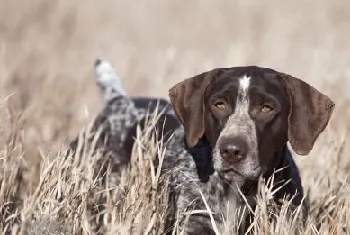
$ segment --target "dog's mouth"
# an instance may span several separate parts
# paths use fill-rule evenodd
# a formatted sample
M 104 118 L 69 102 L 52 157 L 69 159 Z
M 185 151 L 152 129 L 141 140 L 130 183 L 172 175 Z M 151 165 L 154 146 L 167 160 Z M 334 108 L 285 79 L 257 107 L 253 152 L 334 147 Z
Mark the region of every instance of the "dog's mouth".
M 257 180 L 262 173 L 262 168 L 259 166 L 257 166 L 250 170 L 246 172 L 242 172 L 239 170 L 231 166 L 230 167 L 222 168 L 219 172 L 219 174 L 226 178 L 228 177 L 231 178 L 230 176 L 235 175 L 241 177 L 246 180 L 254 181 Z
M 248 173 L 242 173 L 233 167 L 225 168 L 219 171 L 219 176 L 229 183 L 235 182 L 235 179 L 238 175 L 238 182 L 237 182 L 240 188 L 242 193 L 245 195 L 251 195 L 255 193 L 256 191 L 259 180 L 258 180 L 261 174 L 262 174 L 261 167 L 259 166 L 253 169 Z

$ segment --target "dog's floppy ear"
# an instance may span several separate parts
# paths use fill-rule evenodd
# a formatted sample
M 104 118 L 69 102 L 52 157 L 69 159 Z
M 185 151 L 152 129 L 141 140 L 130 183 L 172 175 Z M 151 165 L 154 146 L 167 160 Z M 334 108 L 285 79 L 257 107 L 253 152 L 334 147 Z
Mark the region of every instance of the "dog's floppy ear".
M 290 105 L 290 109 L 288 119 L 288 139 L 294 151 L 300 155 L 307 155 L 312 150 L 314 143 L 320 134 L 326 127 L 329 121 L 335 106 L 334 102 L 330 98 L 302 80 L 289 75 L 280 73 L 283 82 L 287 92 Z
M 169 95 L 170 101 L 178 118 L 179 118 L 184 127 L 187 146 L 191 148 L 196 145 L 198 141 L 203 135 L 205 130 L 204 129 L 204 91 L 210 82 L 213 76 L 211 72 L 207 72 L 198 75 L 194 77 L 189 78 L 175 85 L 169 89 Z

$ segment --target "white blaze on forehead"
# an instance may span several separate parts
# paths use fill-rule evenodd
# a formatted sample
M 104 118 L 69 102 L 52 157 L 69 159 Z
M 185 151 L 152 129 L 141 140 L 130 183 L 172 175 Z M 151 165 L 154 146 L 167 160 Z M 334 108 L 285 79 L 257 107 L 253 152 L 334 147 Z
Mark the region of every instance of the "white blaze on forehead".
M 237 96 L 235 112 L 239 112 L 242 113 L 242 112 L 244 113 L 240 115 L 249 115 L 248 113 L 249 105 L 248 92 L 250 84 L 250 80 L 251 78 L 245 75 L 239 79 L 239 81 L 238 96 Z
M 239 93 L 242 92 L 240 93 L 246 94 L 250 85 L 250 77 L 249 77 L 245 75 L 244 77 L 243 75 L 243 77 L 239 79 Z
M 228 125 L 233 125 L 232 123 L 236 123 L 234 125 L 237 125 L 237 121 L 241 123 L 239 125 L 245 126 L 247 121 L 250 119 L 249 112 L 249 103 L 248 92 L 250 84 L 250 80 L 251 78 L 245 75 L 239 79 L 239 84 L 238 93 L 235 106 L 235 110 L 234 112 L 229 118 L 228 122 L 231 124 Z M 236 130 L 238 131 L 243 128 L 240 127 Z

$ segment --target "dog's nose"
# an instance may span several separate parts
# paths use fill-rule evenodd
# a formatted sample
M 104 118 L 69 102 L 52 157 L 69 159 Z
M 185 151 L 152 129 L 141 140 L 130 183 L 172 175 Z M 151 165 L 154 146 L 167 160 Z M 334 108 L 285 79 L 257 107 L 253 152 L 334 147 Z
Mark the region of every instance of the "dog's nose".
M 220 154 L 222 158 L 223 158 L 230 163 L 235 163 L 240 161 L 246 158 L 247 154 L 248 148 L 247 144 L 245 140 L 239 137 L 235 137 L 237 138 L 231 138 L 225 139 L 221 142 L 220 147 Z

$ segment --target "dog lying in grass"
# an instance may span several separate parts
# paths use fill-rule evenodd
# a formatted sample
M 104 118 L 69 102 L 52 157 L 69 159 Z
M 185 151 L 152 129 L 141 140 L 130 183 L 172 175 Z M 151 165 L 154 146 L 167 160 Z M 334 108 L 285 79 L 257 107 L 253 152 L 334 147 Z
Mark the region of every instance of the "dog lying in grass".
M 166 231 L 181 231 L 185 234 L 220 234 L 224 232 L 246 231 L 252 221 L 246 221 L 247 215 L 243 208 L 248 208 L 253 212 L 260 178 L 268 182 L 273 178 L 271 198 L 278 204 L 289 200 L 295 209 L 300 207 L 304 195 L 298 169 L 286 144 L 289 140 L 294 151 L 301 155 L 305 155 L 309 153 L 320 133 L 326 128 L 335 105 L 328 97 L 300 79 L 271 69 L 252 66 L 214 69 L 195 76 L 177 84 L 168 91 L 173 109 L 168 107 L 163 110 L 154 109 L 150 111 L 127 94 L 109 62 L 105 60 L 96 60 L 97 79 L 105 101 L 105 107 L 94 121 L 93 130 L 101 130 L 100 140 L 95 147 L 103 149 L 102 154 L 113 171 L 119 173 L 129 165 L 131 152 L 139 125 L 159 111 L 164 117 L 154 125 L 153 129 L 157 136 L 169 135 L 165 138 L 157 138 L 165 149 L 161 160 L 157 159 L 155 167 L 160 172 L 168 176 L 167 187 L 169 198 L 169 205 L 166 226 Z M 78 144 L 74 142 L 70 147 L 74 152 Z M 241 209 L 240 216 L 235 218 L 234 214 Z

